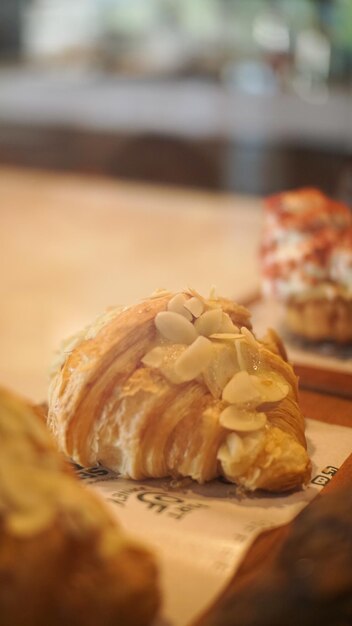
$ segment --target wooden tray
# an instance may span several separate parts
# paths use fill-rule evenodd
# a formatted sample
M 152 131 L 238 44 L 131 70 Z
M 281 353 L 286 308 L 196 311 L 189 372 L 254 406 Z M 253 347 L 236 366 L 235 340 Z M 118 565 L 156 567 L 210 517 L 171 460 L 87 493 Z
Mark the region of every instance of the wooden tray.
M 300 388 L 317 391 L 323 394 L 332 394 L 352 399 L 352 345 L 341 348 L 326 345 L 301 342 L 286 334 L 281 322 L 281 314 L 275 303 L 264 301 L 259 292 L 255 292 L 240 302 L 253 313 L 254 330 L 260 334 L 264 333 L 266 328 L 272 326 L 279 334 L 283 340 L 291 361 L 300 380 Z M 335 360 L 334 367 L 330 364 Z
M 352 374 L 348 372 L 339 372 L 326 368 L 316 368 L 298 363 L 294 363 L 294 368 L 296 373 L 299 377 L 301 391 L 306 390 L 314 391 L 323 395 L 328 395 L 337 396 L 352 400 Z M 319 403 L 324 404 L 323 398 L 319 398 Z M 350 417 L 352 413 L 351 402 L 350 403 Z M 352 419 L 349 425 L 352 425 Z M 302 396 L 304 402 L 303 393 Z

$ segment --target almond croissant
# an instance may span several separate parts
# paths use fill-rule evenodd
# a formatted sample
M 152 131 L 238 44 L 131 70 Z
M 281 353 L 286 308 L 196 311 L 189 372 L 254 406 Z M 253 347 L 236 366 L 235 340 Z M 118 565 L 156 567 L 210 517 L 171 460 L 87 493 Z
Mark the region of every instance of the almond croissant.
M 136 625 L 145 626 L 150 623 L 156 612 L 159 602 L 154 560 L 144 548 L 126 539 L 106 505 L 92 492 L 82 485 L 71 472 L 65 459 L 57 451 L 45 426 L 30 406 L 12 394 L 0 389 L 0 626 L 120 626 Z
M 250 490 L 261 489 L 283 491 L 301 486 L 310 476 L 310 466 L 304 433 L 304 421 L 297 402 L 297 380 L 278 337 L 271 330 L 263 341 L 257 341 L 250 330 L 249 312 L 243 307 L 223 298 L 205 299 L 192 290 L 176 294 L 162 291 L 134 306 L 111 310 L 77 336 L 63 350 L 60 363 L 53 376 L 49 396 L 49 423 L 63 452 L 82 465 L 103 464 L 124 476 L 136 479 L 151 477 L 191 477 L 201 483 L 221 476 Z

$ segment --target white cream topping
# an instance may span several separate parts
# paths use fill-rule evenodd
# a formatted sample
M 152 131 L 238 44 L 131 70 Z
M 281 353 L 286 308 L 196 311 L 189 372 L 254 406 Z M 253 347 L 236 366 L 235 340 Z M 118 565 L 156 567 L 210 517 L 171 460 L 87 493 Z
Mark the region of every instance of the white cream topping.
M 352 291 L 352 249 L 339 248 L 341 249 L 335 249 L 331 256 L 330 261 L 330 272 L 331 278 L 342 285 L 348 289 Z
M 262 238 L 268 247 L 262 256 L 263 278 L 263 295 L 274 295 L 285 301 L 291 297 L 313 291 L 323 283 L 333 283 L 337 290 L 344 289 L 352 290 L 352 250 L 331 244 L 331 249 L 328 242 L 322 259 L 320 246 L 324 242 L 319 242 L 319 231 L 313 232 L 280 226 L 277 216 L 269 214 L 266 217 L 266 227 Z M 349 221 L 344 217 L 335 220 L 331 215 L 328 225 L 336 235 L 344 232 L 342 227 L 347 227 Z M 314 240 L 317 233 L 318 240 Z M 343 290 L 339 294 L 343 296 Z

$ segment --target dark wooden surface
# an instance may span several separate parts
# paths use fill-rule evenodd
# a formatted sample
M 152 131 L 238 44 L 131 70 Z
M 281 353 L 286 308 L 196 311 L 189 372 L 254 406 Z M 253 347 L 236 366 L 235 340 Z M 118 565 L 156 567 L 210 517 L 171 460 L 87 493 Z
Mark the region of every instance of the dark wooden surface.
M 289 533 L 292 525 L 292 523 L 262 533 L 253 543 L 233 578 L 221 597 L 218 598 L 216 605 L 220 604 L 223 598 L 236 589 L 236 593 L 247 588 L 270 567 Z M 350 381 L 348 377 L 341 376 L 338 383 L 342 395 L 323 394 L 319 392 L 300 389 L 300 404 L 306 417 L 319 420 L 328 423 L 352 427 L 352 402 L 345 394 L 350 391 Z M 352 488 L 352 453 L 337 473 L 324 488 L 321 493 L 323 495 L 339 488 Z M 322 384 L 327 373 L 316 371 L 314 375 L 315 384 Z M 208 613 L 200 618 L 194 626 L 202 626 Z
M 321 369 L 305 365 L 295 364 L 295 370 L 300 380 L 300 385 L 301 389 L 313 391 L 326 395 L 328 394 L 352 400 L 352 373 L 320 368 Z

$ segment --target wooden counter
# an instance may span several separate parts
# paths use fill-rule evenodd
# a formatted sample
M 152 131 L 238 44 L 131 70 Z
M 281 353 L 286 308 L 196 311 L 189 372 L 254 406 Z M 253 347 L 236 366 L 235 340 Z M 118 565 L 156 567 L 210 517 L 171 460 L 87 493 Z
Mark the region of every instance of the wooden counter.
M 1 255 L 0 278 L 1 307 L 0 318 L 0 383 L 24 394 L 35 401 L 42 401 L 46 396 L 48 371 L 54 351 L 60 341 L 85 325 L 109 305 L 131 303 L 161 287 L 177 289 L 190 285 L 206 295 L 213 284 L 220 294 L 242 299 L 257 288 L 257 250 L 260 228 L 260 202 L 246 197 L 187 191 L 131 184 L 104 178 L 51 174 L 41 171 L 0 168 L 1 223 L 0 236 Z

